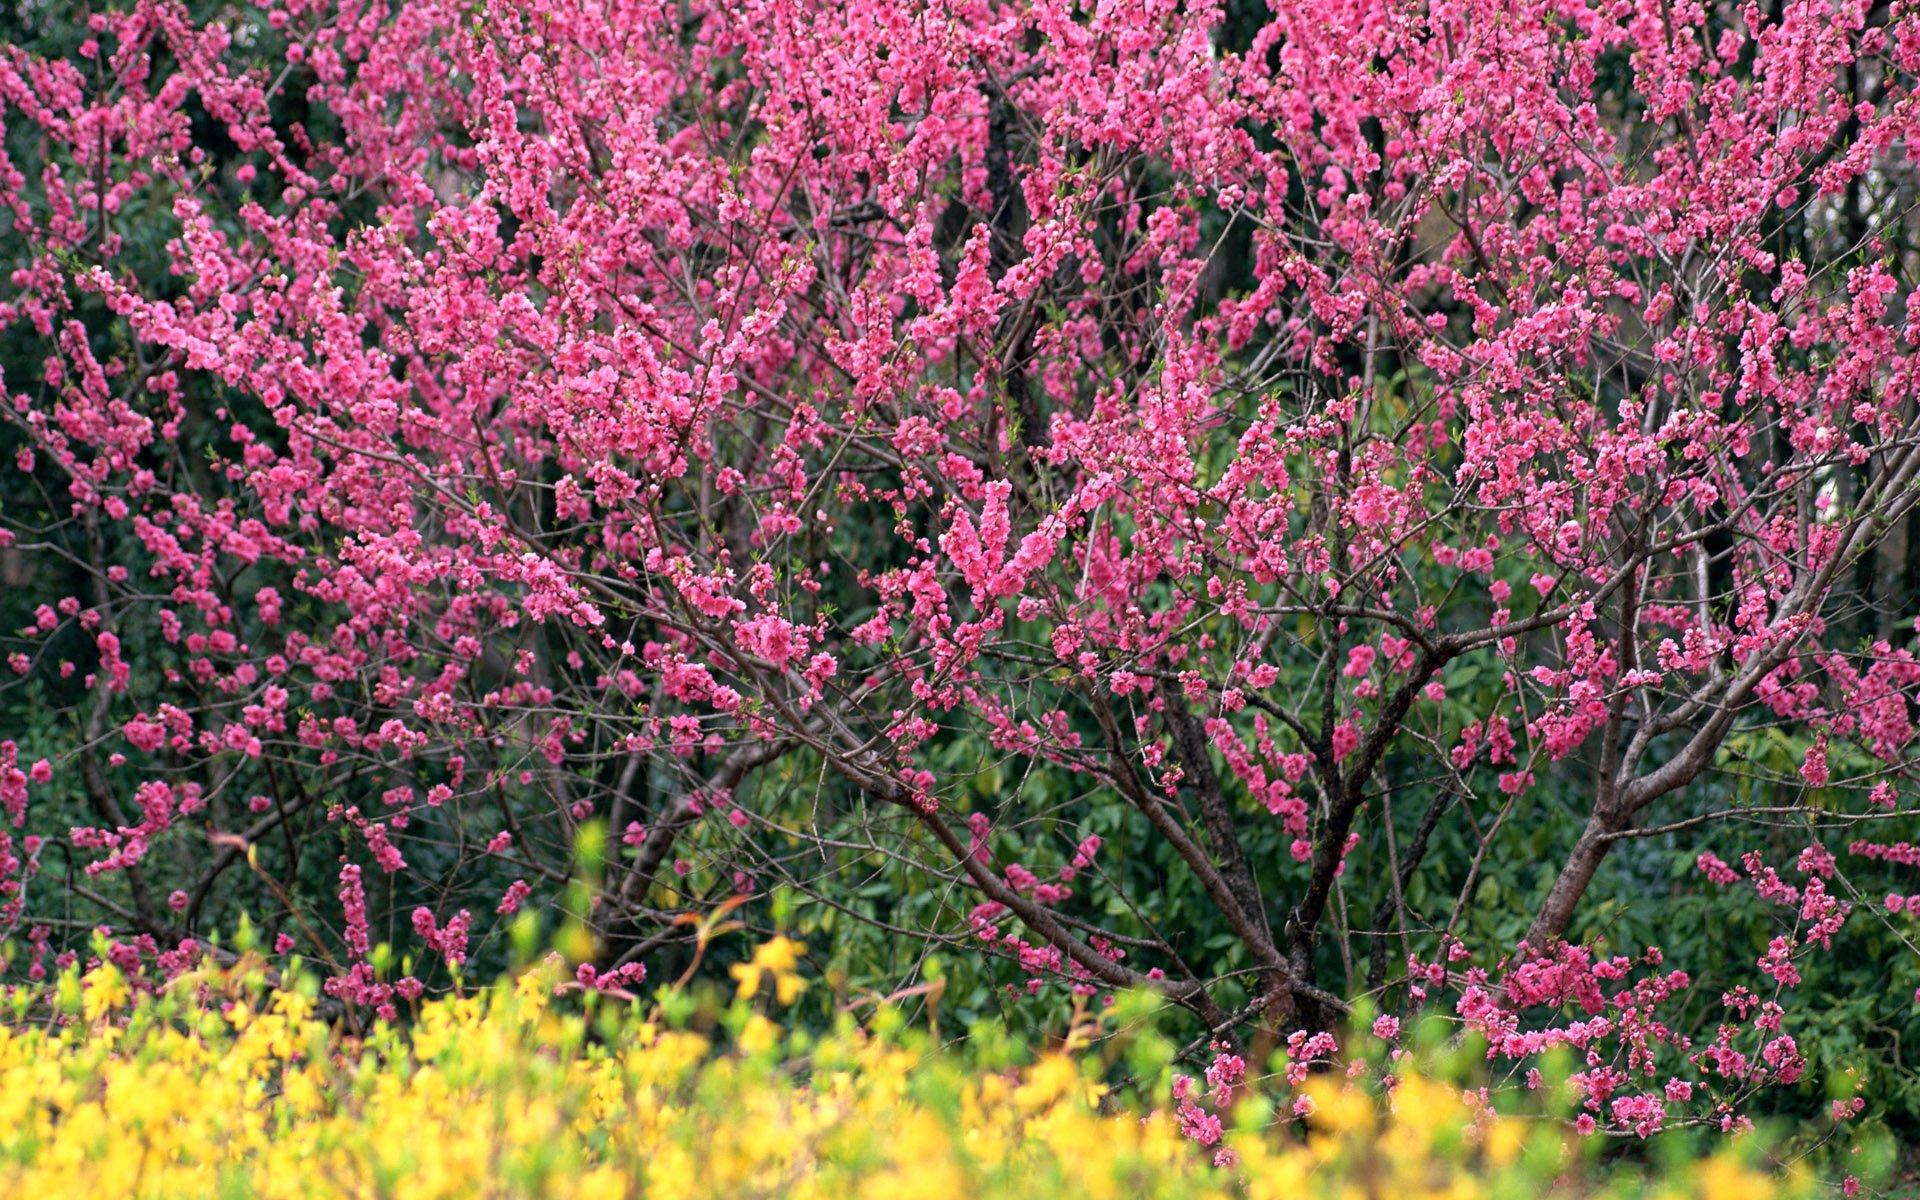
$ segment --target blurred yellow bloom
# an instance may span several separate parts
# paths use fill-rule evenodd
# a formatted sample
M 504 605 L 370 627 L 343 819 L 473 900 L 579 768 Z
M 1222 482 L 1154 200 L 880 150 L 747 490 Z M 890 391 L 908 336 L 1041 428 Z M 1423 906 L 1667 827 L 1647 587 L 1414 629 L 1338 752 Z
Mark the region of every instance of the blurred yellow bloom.
M 1765 1176 L 1743 1165 L 1733 1155 L 1722 1153 L 1708 1158 L 1697 1170 L 1697 1193 L 1701 1200 L 1745 1200 L 1749 1197 L 1769 1195 L 1771 1181 Z
M 743 999 L 757 994 L 764 976 L 771 976 L 774 982 L 776 1001 L 783 1006 L 792 1004 L 807 987 L 807 983 L 797 972 L 800 956 L 805 953 L 806 945 L 781 936 L 776 936 L 757 948 L 750 962 L 732 965 L 730 975 L 738 981 L 737 995 Z
M 1029 1073 L 1027 1082 L 1015 1090 L 1014 1101 L 1019 1108 L 1029 1111 L 1046 1107 L 1071 1092 L 1080 1081 L 1079 1071 L 1073 1061 L 1060 1053 L 1043 1057 Z
M 95 1021 L 120 1007 L 128 999 L 129 991 L 125 978 L 113 964 L 103 964 L 83 976 L 82 1002 L 84 1015 L 88 1021 Z
M 782 1035 L 779 1027 L 765 1017 L 755 1012 L 750 1018 L 737 1039 L 741 1048 L 750 1054 L 760 1054 L 772 1049 L 779 1044 Z

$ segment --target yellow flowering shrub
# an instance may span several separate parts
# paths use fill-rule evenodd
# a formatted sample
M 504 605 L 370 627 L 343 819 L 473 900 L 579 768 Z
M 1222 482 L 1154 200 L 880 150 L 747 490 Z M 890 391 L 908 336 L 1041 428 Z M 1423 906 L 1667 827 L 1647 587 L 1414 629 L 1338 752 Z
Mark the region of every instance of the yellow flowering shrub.
M 159 996 L 136 995 L 111 965 L 66 980 L 44 1004 L 20 1005 L 0 1029 L 0 1197 L 579 1197 L 789 1197 L 799 1199 L 1246 1197 L 1253 1200 L 1440 1197 L 1535 1200 L 1543 1195 L 1640 1194 L 1683 1200 L 1768 1200 L 1800 1189 L 1745 1165 L 1739 1143 L 1661 1179 L 1615 1173 L 1598 1183 L 1576 1138 L 1559 1121 L 1490 1111 L 1441 1079 L 1405 1072 L 1388 1091 L 1334 1074 L 1308 1081 L 1314 1114 L 1302 1126 L 1275 1122 L 1256 1100 L 1242 1104 L 1221 1139 L 1238 1163 L 1223 1169 L 1182 1134 L 1167 1111 L 1165 1081 L 1118 1093 L 1104 1084 L 1124 1062 L 1124 1033 L 1090 1049 L 1083 1034 L 1018 1066 L 1004 1047 L 942 1048 L 889 1012 L 815 1036 L 782 1026 L 772 1003 L 799 995 L 793 943 L 772 942 L 733 975 L 739 986 L 727 1007 L 669 988 L 650 1007 L 556 993 L 557 974 L 539 968 L 471 994 L 423 1002 L 410 1022 L 356 1033 L 318 1017 L 309 986 L 270 988 L 240 972 L 184 977 Z M 1160 1104 L 1124 1102 L 1132 1094 L 1159 1095 Z M 1165 1046 L 1137 1060 L 1165 1063 Z

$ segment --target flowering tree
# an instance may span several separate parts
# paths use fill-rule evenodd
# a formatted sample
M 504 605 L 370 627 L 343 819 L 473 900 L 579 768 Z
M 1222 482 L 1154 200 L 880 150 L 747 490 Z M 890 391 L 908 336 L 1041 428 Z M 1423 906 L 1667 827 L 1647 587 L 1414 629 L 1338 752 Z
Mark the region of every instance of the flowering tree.
M 411 915 L 411 947 L 458 964 L 476 922 L 557 897 L 584 827 L 612 833 L 592 912 L 609 973 L 691 933 L 676 917 L 780 882 L 847 911 L 850 863 L 902 864 L 939 908 L 865 915 L 903 939 L 960 940 L 1073 988 L 1159 987 L 1211 1036 L 1333 1025 L 1362 977 L 1446 990 L 1516 1058 L 1563 1040 L 1639 1071 L 1665 1046 L 1735 1090 L 1800 1074 L 1778 1015 L 1796 963 L 1849 919 L 1838 852 L 1911 863 L 1914 851 L 1854 827 L 1905 815 L 1915 681 L 1900 573 L 1920 469 L 1911 283 L 1920 25 L 1907 7 L 1839 0 L 1712 5 L 1593 0 L 1276 3 L 1252 20 L 1209 3 L 540 0 L 526 5 L 293 1 L 196 15 L 174 0 L 93 14 L 72 53 L 0 58 L 9 293 L 0 302 L 13 462 L 0 536 L 27 627 L 9 631 L 12 688 L 62 717 L 37 745 L 4 743 L 0 924 L 40 931 L 80 901 L 150 952 L 175 954 L 237 895 L 257 895 L 287 948 L 326 959 L 339 1000 L 383 1007 L 423 986 L 374 966 L 384 908 Z M 1687 978 L 1566 944 L 1603 861 L 1623 844 L 1746 818 L 1810 824 L 1798 882 L 1701 856 L 1714 886 L 1750 879 L 1783 928 L 1710 1050 L 1650 1015 Z M 1544 829 L 1524 940 L 1465 948 L 1456 938 L 1502 828 Z M 1739 741 L 1777 731 L 1805 749 L 1771 802 L 1736 804 L 1720 781 L 1761 771 Z M 1183 888 L 1204 899 L 1202 928 L 1170 928 L 1156 897 Z M 1602 1115 L 1632 1128 L 1660 1122 L 1632 1095 Z M 89 814 L 68 829 L 35 817 L 65 794 Z M 1460 898 L 1420 911 L 1406 897 L 1427 876 Z M 1469 952 L 1509 960 L 1500 978 L 1458 965 Z

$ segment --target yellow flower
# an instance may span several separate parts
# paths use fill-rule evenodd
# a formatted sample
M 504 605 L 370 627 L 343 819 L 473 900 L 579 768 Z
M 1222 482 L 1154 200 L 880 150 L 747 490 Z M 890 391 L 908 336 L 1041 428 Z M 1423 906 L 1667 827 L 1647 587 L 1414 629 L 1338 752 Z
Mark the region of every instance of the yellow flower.
M 1055 1049 L 1021 1072 L 974 1069 L 963 1052 L 934 1048 L 898 1020 L 792 1038 L 776 1016 L 752 1011 L 730 1045 L 678 1027 L 716 1014 L 676 1014 L 672 1006 L 599 1009 L 595 1023 L 533 973 L 476 994 L 423 1002 L 413 1023 L 355 1034 L 319 1019 L 310 1000 L 208 976 L 125 1021 L 130 984 L 116 969 L 58 980 L 56 1002 L 85 1008 L 88 1023 L 0 1022 L 0 1195 L 239 1196 L 292 1200 L 378 1195 L 398 1200 L 461 1200 L 489 1196 L 615 1197 L 689 1192 L 789 1200 L 1133 1200 L 1357 1200 L 1385 1196 L 1437 1200 L 1600 1195 L 1589 1179 L 1556 1180 L 1566 1160 L 1528 1152 L 1525 1122 L 1465 1102 L 1459 1086 L 1403 1070 L 1388 1113 L 1373 1082 L 1317 1077 L 1306 1085 L 1317 1106 L 1304 1144 L 1285 1117 L 1265 1124 L 1244 1107 L 1222 1143 L 1197 1146 L 1177 1113 L 1151 1111 L 1098 1087 L 1104 1050 Z M 1773 1200 L 1802 1190 L 1727 1153 L 1661 1176 L 1658 1194 L 1677 1200 Z M 751 996 L 767 978 L 797 981 L 803 946 L 776 938 L 737 971 Z M 1211 1160 L 1223 1151 L 1240 1165 L 1216 1170 Z M 770 1070 L 766 1055 L 790 1055 Z
M 1699 1167 L 1697 1173 L 1698 1194 L 1701 1200 L 1746 1200 L 1750 1197 L 1770 1195 L 1767 1179 L 1739 1162 L 1732 1154 L 1720 1153 L 1705 1160 Z
M 1014 1091 L 1014 1102 L 1019 1108 L 1030 1111 L 1046 1107 L 1071 1092 L 1080 1082 L 1081 1077 L 1077 1066 L 1066 1055 L 1054 1054 L 1041 1059 L 1027 1074 L 1026 1081 Z
M 87 1020 L 92 1022 L 119 1008 L 131 994 L 126 981 L 119 969 L 111 964 L 103 964 L 83 976 L 83 1011 Z
M 1335 1136 L 1363 1133 L 1371 1130 L 1374 1126 L 1376 1115 L 1374 1102 L 1357 1087 L 1347 1081 L 1328 1075 L 1320 1075 L 1309 1080 L 1302 1090 L 1314 1101 L 1309 1124 L 1315 1132 Z
M 807 987 L 807 982 L 796 973 L 799 960 L 806 950 L 805 944 L 777 935 L 757 948 L 750 962 L 731 966 L 730 973 L 738 982 L 737 995 L 741 998 L 750 997 L 758 992 L 764 976 L 771 976 L 775 986 L 776 1001 L 783 1006 L 792 1004 Z
M 779 1029 L 772 1021 L 755 1012 L 750 1018 L 739 1036 L 739 1043 L 742 1049 L 751 1054 L 760 1054 L 777 1046 L 781 1037 Z

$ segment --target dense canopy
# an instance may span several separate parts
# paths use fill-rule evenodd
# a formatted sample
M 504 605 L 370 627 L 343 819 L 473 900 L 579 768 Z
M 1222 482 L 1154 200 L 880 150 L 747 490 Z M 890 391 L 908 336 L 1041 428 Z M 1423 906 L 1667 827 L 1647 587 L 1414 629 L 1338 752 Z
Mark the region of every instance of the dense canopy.
M 847 989 L 914 989 L 936 954 L 963 1015 L 1153 987 L 1185 1011 L 1194 1054 L 1287 1043 L 1310 1062 L 1363 1000 L 1381 1037 L 1424 1009 L 1478 1028 L 1515 1071 L 1570 1043 L 1590 1122 L 1640 1135 L 1686 1119 L 1735 1128 L 1754 1100 L 1811 1110 L 1849 1065 L 1887 1120 L 1920 1121 L 1920 1081 L 1897 1048 L 1916 1026 L 1914 697 L 1920 418 L 1916 132 L 1920 127 L 1920 13 L 1904 0 L 1271 0 L 723 0 L 132 0 L 85 14 L 22 5 L 0 19 L 0 451 L 0 934 L 17 940 L 12 973 L 41 976 L 104 924 L 120 968 L 161 978 L 212 954 L 241 917 L 324 969 L 338 1013 L 392 1013 L 474 962 L 497 967 L 514 915 L 575 911 L 596 939 L 582 982 L 610 988 L 685 969 L 714 914 L 795 922 Z

